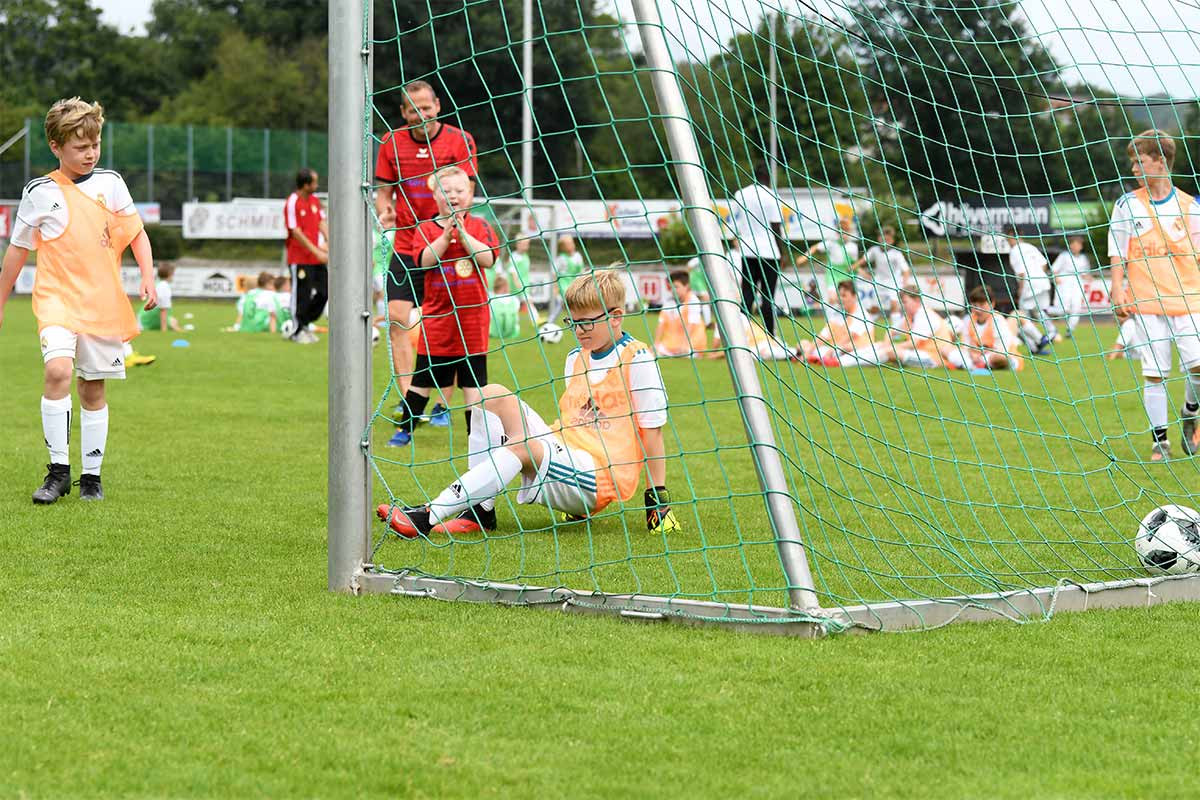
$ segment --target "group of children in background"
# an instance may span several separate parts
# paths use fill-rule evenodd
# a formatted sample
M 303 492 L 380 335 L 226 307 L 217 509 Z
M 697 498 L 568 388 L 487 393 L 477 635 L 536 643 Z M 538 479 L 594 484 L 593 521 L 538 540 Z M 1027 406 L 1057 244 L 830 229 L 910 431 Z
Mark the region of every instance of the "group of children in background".
M 944 307 L 931 307 L 917 288 L 904 251 L 896 246 L 896 231 L 890 227 L 881 228 L 880 241 L 859 258 L 857 244 L 851 241 L 850 226 L 843 221 L 833 239 L 816 244 L 796 260 L 798 267 L 822 250 L 827 258 L 824 293 L 814 278 L 809 289 L 814 310 L 826 316 L 826 323 L 813 340 L 802 340 L 796 349 L 787 346 L 740 310 L 736 318 L 749 344 L 763 360 L 798 359 L 821 365 L 846 367 L 893 363 L 913 366 L 970 369 L 1020 369 L 1024 363 L 1019 353 L 1021 343 L 1033 354 L 1044 353 L 1054 342 L 1071 337 L 1086 306 L 1082 277 L 1092 269 L 1081 237 L 1070 237 L 1069 246 L 1051 265 L 1037 247 L 1022 240 L 1015 229 L 1005 231 L 1010 245 L 1009 262 L 1016 279 L 1017 310 L 1011 317 L 997 313 L 990 289 L 978 286 L 968 294 L 964 316 L 956 320 Z M 672 295 L 659 314 L 654 349 L 662 357 L 722 357 L 724 351 L 714 326 L 709 293 L 692 289 L 697 275 L 704 275 L 696 258 L 688 271 L 671 272 Z M 737 278 L 738 254 L 736 243 L 723 261 Z M 878 341 L 873 333 L 876 325 L 886 332 Z

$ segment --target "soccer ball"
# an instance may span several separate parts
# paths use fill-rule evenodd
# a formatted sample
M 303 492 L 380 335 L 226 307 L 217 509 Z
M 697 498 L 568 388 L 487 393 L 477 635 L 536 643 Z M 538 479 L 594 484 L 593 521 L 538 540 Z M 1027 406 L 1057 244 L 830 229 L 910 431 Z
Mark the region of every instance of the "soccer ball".
M 1134 546 L 1142 563 L 1153 572 L 1174 575 L 1200 572 L 1200 512 L 1187 507 L 1176 505 L 1167 505 L 1156 508 L 1144 517 L 1140 524 Z
M 540 339 L 543 343 L 552 345 L 560 343 L 563 338 L 563 329 L 559 326 L 553 323 L 547 322 L 540 327 L 538 334 Z
M 296 331 L 296 324 L 294 319 L 288 319 L 281 324 L 280 329 L 280 333 L 283 338 L 290 338 Z

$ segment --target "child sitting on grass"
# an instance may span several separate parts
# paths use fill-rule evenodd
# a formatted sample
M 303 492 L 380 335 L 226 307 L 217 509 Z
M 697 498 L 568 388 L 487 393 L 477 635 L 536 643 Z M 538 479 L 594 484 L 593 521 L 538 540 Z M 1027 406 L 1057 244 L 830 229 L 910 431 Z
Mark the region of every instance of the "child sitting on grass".
M 666 455 L 662 428 L 667 422 L 667 396 L 652 350 L 622 330 L 626 285 L 614 271 L 602 271 L 577 277 L 566 289 L 567 321 L 581 346 L 568 354 L 559 399 L 560 419 L 550 426 L 510 389 L 496 383 L 483 387 L 483 407 L 470 419 L 468 471 L 444 489 L 430 504 L 418 507 L 378 506 L 377 513 L 400 536 L 411 538 L 432 533 L 464 534 L 496 529 L 495 498 L 520 476 L 519 503 L 547 505 L 569 521 L 597 515 L 615 500 L 628 501 L 635 495 L 643 470 L 649 480 L 644 495 L 647 531 L 664 533 L 679 529 L 666 486 Z

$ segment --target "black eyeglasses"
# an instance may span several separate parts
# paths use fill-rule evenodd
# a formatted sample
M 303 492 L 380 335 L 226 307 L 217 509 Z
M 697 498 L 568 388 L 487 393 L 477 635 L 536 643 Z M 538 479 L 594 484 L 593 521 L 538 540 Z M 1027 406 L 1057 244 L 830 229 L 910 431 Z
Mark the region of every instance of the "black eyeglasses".
M 570 329 L 577 330 L 581 332 L 589 332 L 594 329 L 595 325 L 599 322 L 609 317 L 612 313 L 621 310 L 614 306 L 598 316 L 590 318 L 576 319 L 568 317 L 563 317 L 563 324 L 565 328 Z

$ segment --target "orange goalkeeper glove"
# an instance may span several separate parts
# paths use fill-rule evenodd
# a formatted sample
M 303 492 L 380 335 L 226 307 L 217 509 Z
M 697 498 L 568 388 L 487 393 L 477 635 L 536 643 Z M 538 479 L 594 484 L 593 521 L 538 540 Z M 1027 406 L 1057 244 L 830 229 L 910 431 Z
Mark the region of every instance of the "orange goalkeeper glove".
M 646 508 L 647 530 L 651 532 L 669 533 L 682 528 L 670 506 L 670 494 L 664 485 L 651 488 L 647 488 L 644 494 L 644 503 Z

